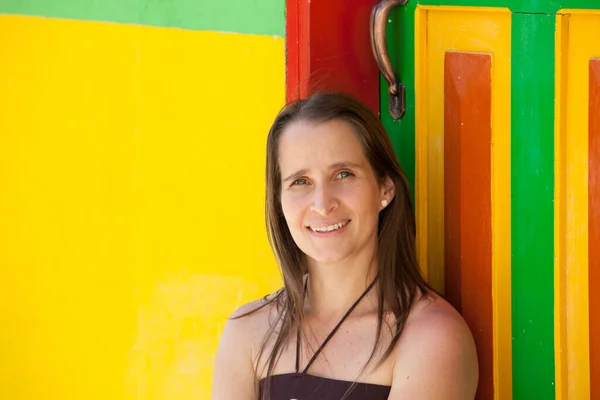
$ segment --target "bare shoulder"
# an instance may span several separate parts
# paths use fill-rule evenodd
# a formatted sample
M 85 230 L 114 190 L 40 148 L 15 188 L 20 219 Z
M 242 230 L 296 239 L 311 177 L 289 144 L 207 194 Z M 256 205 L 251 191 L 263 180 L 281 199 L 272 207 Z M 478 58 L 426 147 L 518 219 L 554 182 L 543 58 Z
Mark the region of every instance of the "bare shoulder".
M 243 346 L 245 351 L 249 352 L 253 360 L 257 354 L 257 350 L 261 344 L 269 328 L 275 319 L 277 311 L 276 303 L 271 301 L 272 295 L 265 298 L 249 302 L 241 306 L 233 312 L 226 322 L 221 340 L 226 342 L 236 342 L 236 345 Z
M 477 355 L 473 338 L 469 328 L 460 314 L 447 302 L 439 296 L 432 296 L 418 300 L 407 321 L 403 332 L 396 348 L 391 399 L 397 400 L 413 398 L 428 399 L 448 399 L 465 400 L 474 398 L 478 381 L 478 368 Z
M 232 313 L 227 322 L 231 329 L 239 332 L 240 335 L 245 336 L 249 339 L 254 338 L 257 334 L 261 337 L 265 332 L 270 320 L 273 318 L 276 311 L 276 306 L 275 302 L 270 302 L 272 296 L 252 301 L 241 306 Z
M 226 322 L 220 340 L 214 366 L 212 400 L 233 399 L 241 400 L 248 399 L 256 399 L 258 395 L 255 362 L 257 351 L 268 329 L 275 307 L 274 303 L 265 304 L 266 300 L 262 299 L 245 304 L 233 312 Z M 235 385 L 230 384 L 235 381 Z
M 433 338 L 436 343 L 455 346 L 460 345 L 474 345 L 470 330 L 463 318 L 454 307 L 441 297 L 436 295 L 434 295 L 420 299 L 414 307 L 407 321 L 403 336 L 408 340 L 427 343 L 428 347 L 434 343 L 429 343 Z

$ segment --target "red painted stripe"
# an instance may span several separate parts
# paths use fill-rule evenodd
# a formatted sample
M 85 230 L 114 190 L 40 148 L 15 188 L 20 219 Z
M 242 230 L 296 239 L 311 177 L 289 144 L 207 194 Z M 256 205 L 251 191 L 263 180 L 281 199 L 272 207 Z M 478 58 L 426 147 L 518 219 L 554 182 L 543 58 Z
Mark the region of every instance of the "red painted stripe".
M 294 24 L 286 23 L 285 31 L 286 39 L 286 99 L 291 99 L 299 97 L 296 86 L 299 81 L 298 60 L 299 54 L 298 46 L 299 44 L 299 36 L 298 23 Z M 289 21 L 297 21 L 299 17 L 298 0 L 286 0 L 286 19 Z
M 305 41 L 308 37 L 307 33 L 308 9 L 308 3 L 300 0 L 287 0 L 286 3 L 286 98 L 289 101 L 301 98 L 300 93 L 301 69 L 300 60 L 309 61 L 306 54 L 301 54 L 301 49 L 307 49 L 306 44 L 300 42 L 303 38 Z M 300 34 L 303 27 L 306 32 Z
M 471 329 L 477 346 L 480 370 L 480 379 L 476 398 L 488 400 L 494 398 L 493 372 L 492 243 L 491 197 L 491 56 L 483 54 L 448 52 L 445 58 L 444 167 L 445 240 L 445 291 L 447 299 L 460 310 Z
M 336 91 L 349 94 L 364 102 L 375 112 L 379 112 L 379 72 L 371 51 L 369 32 L 369 21 L 371 9 L 378 0 L 353 0 L 351 7 L 347 1 L 341 0 L 313 1 L 309 0 L 287 0 L 286 33 L 287 50 L 286 55 L 286 96 L 288 102 L 308 95 L 317 91 Z
M 589 285 L 590 366 L 591 399 L 600 399 L 600 284 L 600 59 L 591 59 L 589 66 L 589 137 L 588 194 L 588 251 Z

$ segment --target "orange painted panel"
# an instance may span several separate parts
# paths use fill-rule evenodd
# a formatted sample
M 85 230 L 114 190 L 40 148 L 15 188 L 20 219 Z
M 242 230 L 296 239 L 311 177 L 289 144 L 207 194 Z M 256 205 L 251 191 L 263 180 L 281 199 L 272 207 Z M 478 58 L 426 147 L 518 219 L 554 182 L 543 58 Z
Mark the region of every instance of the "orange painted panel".
M 444 155 L 444 241 L 445 278 L 444 293 L 447 298 L 460 312 L 462 308 L 461 295 L 462 290 L 461 279 L 461 200 L 461 158 L 460 150 L 461 128 L 461 97 L 454 88 L 454 84 L 450 69 L 454 68 L 453 63 L 455 55 L 460 53 L 447 53 L 446 58 L 445 83 L 445 99 L 444 112 L 445 116 Z
M 590 369 L 591 399 L 600 398 L 600 293 L 600 248 L 600 135 L 600 59 L 591 59 L 589 66 L 589 127 L 588 202 L 588 221 L 589 231 L 588 236 L 589 244 L 588 248 L 589 254 L 589 307 Z
M 462 314 L 472 330 L 477 347 L 480 369 L 480 381 L 476 399 L 494 399 L 493 348 L 492 267 L 491 163 L 491 56 L 478 53 L 447 52 L 445 56 L 444 142 L 445 288 L 446 297 Z

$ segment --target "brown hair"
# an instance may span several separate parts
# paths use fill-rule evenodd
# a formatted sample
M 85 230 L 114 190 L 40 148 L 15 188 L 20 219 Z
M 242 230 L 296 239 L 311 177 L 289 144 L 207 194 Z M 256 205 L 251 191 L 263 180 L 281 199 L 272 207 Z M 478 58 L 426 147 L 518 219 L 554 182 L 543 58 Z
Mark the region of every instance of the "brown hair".
M 388 176 L 395 184 L 396 196 L 379 215 L 377 262 L 378 266 L 378 321 L 376 341 L 370 357 L 365 366 L 371 361 L 379 346 L 385 305 L 395 315 L 395 323 L 392 327 L 392 340 L 379 360 L 378 365 L 389 357 L 402 332 L 410 310 L 419 292 L 425 295 L 431 294 L 432 290 L 423 278 L 417 260 L 415 240 L 416 236 L 415 217 L 411 201 L 409 184 L 398 162 L 390 140 L 382 124 L 374 113 L 362 103 L 345 95 L 329 93 L 320 93 L 295 102 L 283 108 L 277 116 L 268 133 L 266 165 L 266 204 L 265 209 L 267 230 L 270 243 L 282 272 L 284 285 L 272 298 L 267 298 L 260 308 L 275 302 L 277 306 L 277 315 L 266 335 L 256 361 L 257 366 L 271 338 L 275 335 L 275 341 L 266 362 L 267 389 L 277 361 L 294 328 L 302 325 L 304 300 L 303 279 L 307 271 L 305 255 L 294 242 L 283 214 L 281 202 L 281 177 L 278 159 L 278 152 L 280 137 L 287 127 L 294 122 L 303 121 L 319 124 L 334 120 L 342 120 L 350 124 L 358 137 L 372 169 L 381 183 Z M 267 400 L 269 390 L 261 397 Z

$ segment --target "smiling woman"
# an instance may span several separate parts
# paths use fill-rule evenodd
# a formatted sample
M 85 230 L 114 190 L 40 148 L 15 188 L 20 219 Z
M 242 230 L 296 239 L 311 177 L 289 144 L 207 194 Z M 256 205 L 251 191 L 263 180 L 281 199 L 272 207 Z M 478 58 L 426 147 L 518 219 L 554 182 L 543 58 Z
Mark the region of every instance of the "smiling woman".
M 296 171 L 282 182 L 281 203 L 287 226 L 295 243 L 303 253 L 309 254 L 317 261 L 328 263 L 338 262 L 355 254 L 360 260 L 360 264 L 370 265 L 371 261 L 364 258 L 373 255 L 372 249 L 376 244 L 377 221 L 381 200 L 391 200 L 394 194 L 393 183 L 388 178 L 386 187 L 380 186 L 364 155 L 360 144 L 354 136 L 352 125 L 342 120 L 333 120 L 319 124 L 301 121 L 289 125 L 279 144 L 279 165 L 282 175 L 288 175 L 289 171 Z
M 284 278 L 284 287 L 273 295 L 241 307 L 228 321 L 222 337 L 215 365 L 213 399 L 283 400 L 294 399 L 473 399 L 478 381 L 477 357 L 471 333 L 461 317 L 445 300 L 433 293 L 422 277 L 416 256 L 415 242 L 416 228 L 407 180 L 397 161 L 390 141 L 378 118 L 363 104 L 339 94 L 318 94 L 296 102 L 281 110 L 272 126 L 267 140 L 266 211 L 269 238 Z

